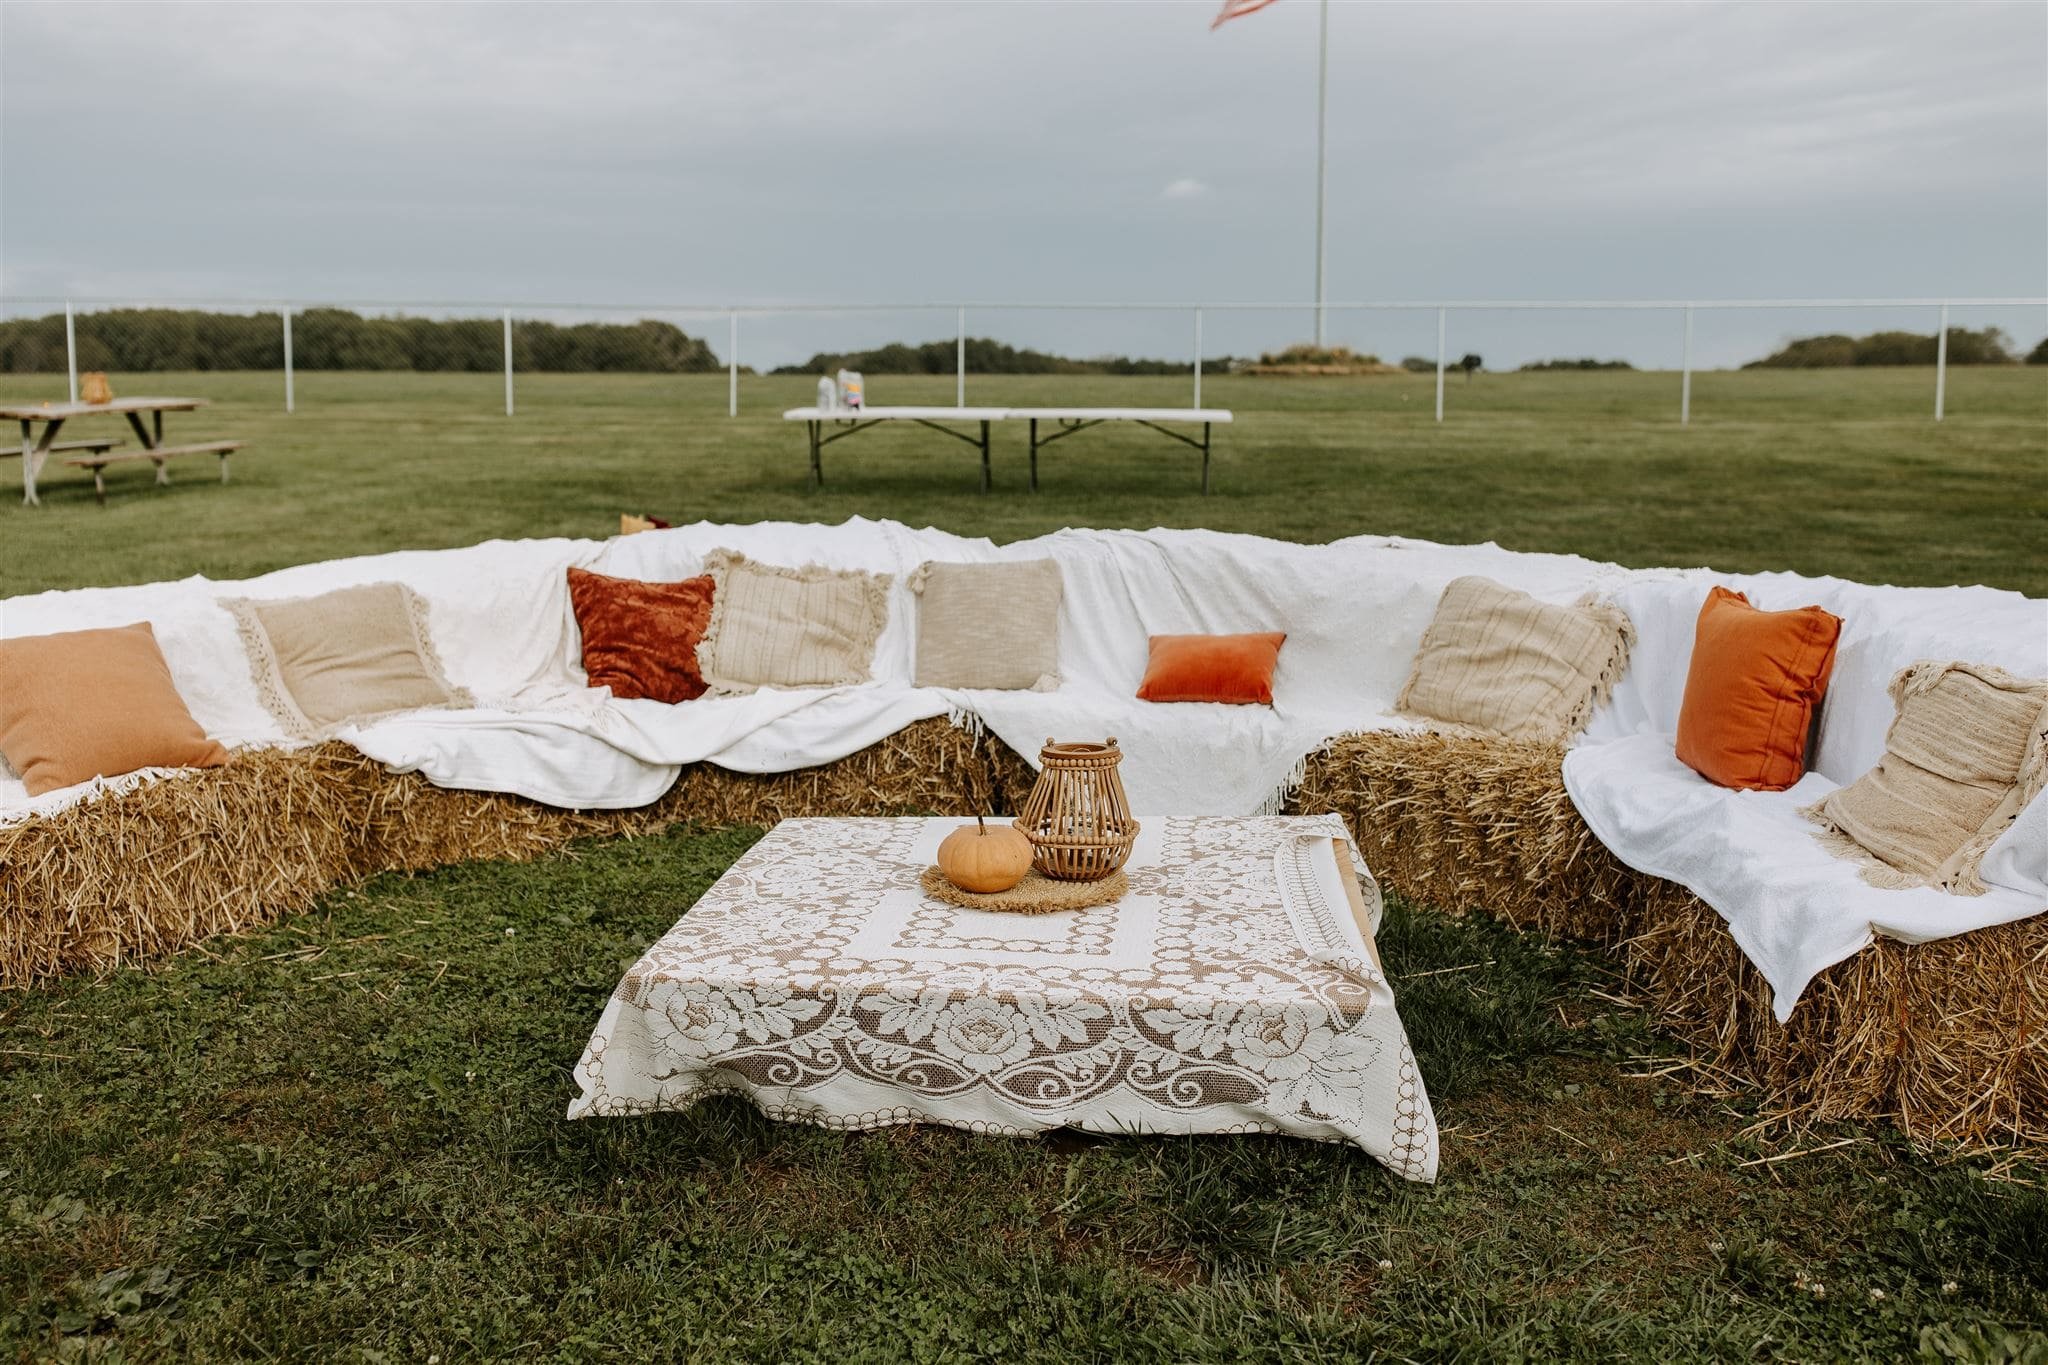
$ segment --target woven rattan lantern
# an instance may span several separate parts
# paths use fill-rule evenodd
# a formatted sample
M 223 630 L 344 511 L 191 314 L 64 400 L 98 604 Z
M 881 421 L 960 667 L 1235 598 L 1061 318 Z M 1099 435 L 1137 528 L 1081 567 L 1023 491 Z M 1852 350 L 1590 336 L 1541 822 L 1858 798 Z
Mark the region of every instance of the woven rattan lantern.
M 1122 868 L 1129 857 L 1139 828 L 1117 771 L 1122 755 L 1113 736 L 1102 743 L 1048 741 L 1040 754 L 1041 770 L 1015 826 L 1029 838 L 1034 848 L 1034 866 L 1046 877 L 1069 881 L 1097 881 Z

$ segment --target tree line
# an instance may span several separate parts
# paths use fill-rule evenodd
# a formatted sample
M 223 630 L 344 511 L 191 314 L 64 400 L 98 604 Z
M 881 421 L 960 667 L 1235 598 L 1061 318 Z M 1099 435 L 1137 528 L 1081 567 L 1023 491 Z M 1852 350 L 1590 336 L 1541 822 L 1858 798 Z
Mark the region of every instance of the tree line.
M 1861 337 L 1833 334 L 1795 339 L 1767 357 L 1745 364 L 1744 369 L 1800 369 L 1869 366 L 1932 366 L 1938 362 L 1939 335 L 1896 331 L 1880 331 Z M 1949 328 L 1947 335 L 1947 363 L 1954 365 L 2007 364 L 2017 363 L 2010 339 L 1997 326 L 1981 329 Z M 2033 364 L 2048 361 L 2048 340 L 2028 357 Z
M 1012 347 L 989 338 L 969 337 L 965 343 L 966 370 L 981 374 L 1167 376 L 1192 374 L 1192 362 L 1111 356 L 1077 360 L 1026 348 Z M 818 353 L 802 363 L 777 367 L 775 374 L 829 374 L 841 369 L 881 375 L 951 375 L 957 371 L 958 338 L 916 344 L 894 343 L 866 350 Z M 1203 361 L 1205 369 L 1225 370 L 1235 365 L 1231 357 Z
M 270 370 L 282 367 L 282 319 L 277 311 L 233 314 L 191 309 L 135 308 L 81 314 L 75 322 L 79 369 L 117 372 Z M 435 319 L 403 316 L 367 316 L 342 308 L 313 308 L 293 313 L 293 361 L 301 369 L 488 373 L 504 364 L 502 321 L 494 318 Z M 720 370 L 724 364 L 705 342 L 664 321 L 556 323 L 514 319 L 514 368 L 530 372 L 700 373 Z M 1833 334 L 1796 339 L 1744 369 L 1934 365 L 1938 347 L 1936 335 L 1886 330 L 1861 337 Z M 1176 376 L 1191 374 L 1192 362 L 1115 356 L 1075 359 L 978 337 L 966 339 L 966 369 L 980 374 Z M 826 374 L 843 368 L 881 375 L 947 375 L 956 370 L 955 338 L 823 354 L 774 370 L 778 374 Z M 66 369 L 64 315 L 52 315 L 0 320 L 0 373 L 53 373 Z M 1957 365 L 2012 364 L 2020 359 L 2002 329 L 1949 329 L 1947 362 Z M 1542 360 L 1521 366 L 1525 370 L 1629 369 L 1628 362 L 1587 359 Z M 1251 363 L 1227 356 L 1204 360 L 1204 368 L 1221 374 Z M 1434 358 L 1405 357 L 1400 366 L 1417 373 L 1434 371 Z M 2048 338 L 2024 357 L 2029 364 L 2048 364 Z M 1295 347 L 1261 360 L 1302 359 L 1313 348 Z M 1470 372 L 1480 367 L 1477 356 L 1466 356 L 1453 366 Z
M 117 373 L 282 369 L 282 320 L 279 313 L 226 314 L 197 310 L 142 308 L 89 313 L 75 318 L 79 369 Z M 293 364 L 298 369 L 492 373 L 504 367 L 502 320 L 485 318 L 451 319 L 365 316 L 344 308 L 312 308 L 292 314 Z M 513 364 L 521 371 L 694 373 L 720 370 L 724 365 L 705 342 L 664 321 L 558 323 L 514 319 Z M 64 316 L 0 320 L 0 373 L 61 373 L 66 367 Z

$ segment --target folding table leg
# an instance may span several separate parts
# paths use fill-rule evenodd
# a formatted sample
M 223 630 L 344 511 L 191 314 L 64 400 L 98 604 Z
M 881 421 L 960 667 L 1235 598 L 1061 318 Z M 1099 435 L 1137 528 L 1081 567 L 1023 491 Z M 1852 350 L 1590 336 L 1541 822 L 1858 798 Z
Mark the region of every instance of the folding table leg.
M 1210 491 L 1210 470 L 1211 424 L 1205 422 L 1203 426 L 1202 455 L 1202 493 L 1206 496 Z
M 821 423 L 817 421 L 807 422 L 810 447 L 810 461 L 812 485 L 814 489 L 823 485 L 821 454 Z
M 985 495 L 991 491 L 992 484 L 990 462 L 990 422 L 984 419 L 980 424 L 981 480 L 980 491 Z
M 1038 491 L 1038 420 L 1034 417 L 1029 420 L 1029 487 L 1032 492 Z

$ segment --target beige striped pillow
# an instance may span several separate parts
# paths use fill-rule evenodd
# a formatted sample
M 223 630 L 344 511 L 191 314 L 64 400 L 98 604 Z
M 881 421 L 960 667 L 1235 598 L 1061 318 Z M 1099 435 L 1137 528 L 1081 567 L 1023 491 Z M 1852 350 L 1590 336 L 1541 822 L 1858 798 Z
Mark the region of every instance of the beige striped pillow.
M 1058 628 L 1063 582 L 1058 562 L 1049 558 L 1022 562 L 973 564 L 928 562 L 917 569 L 909 584 L 919 596 L 915 680 L 918 687 L 937 687 L 1050 691 L 1060 686 L 1057 668 Z
M 1883 754 L 1872 769 L 1805 810 L 1826 832 L 1822 840 L 1839 854 L 1862 862 L 1865 880 L 1886 887 L 1937 886 L 1957 894 L 1978 895 L 1985 891 L 1977 871 L 1983 857 L 2048 779 L 2048 679 L 2024 679 L 1988 665 L 1921 661 L 1899 672 L 1890 688 L 1897 708 Z
M 1571 606 L 1550 604 L 1487 578 L 1467 575 L 1448 584 L 1422 640 L 1410 677 L 1395 704 L 1395 710 L 1421 718 L 1519 739 L 1563 741 L 1579 732 L 1625 669 L 1634 634 L 1624 612 L 1586 597 Z
M 715 581 L 709 625 L 697 649 L 700 668 L 707 686 L 722 693 L 744 693 L 763 687 L 828 687 L 870 682 L 875 646 L 887 619 L 888 574 L 810 566 L 794 568 L 762 563 L 733 550 L 720 549 L 705 557 L 705 569 Z

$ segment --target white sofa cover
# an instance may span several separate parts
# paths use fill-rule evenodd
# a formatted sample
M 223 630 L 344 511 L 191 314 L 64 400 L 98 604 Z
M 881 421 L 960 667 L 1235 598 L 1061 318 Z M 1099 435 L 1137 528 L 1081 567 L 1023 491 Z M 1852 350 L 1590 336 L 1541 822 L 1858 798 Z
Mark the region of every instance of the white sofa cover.
M 1445 583 L 1480 573 L 1557 602 L 1594 590 L 1621 604 L 1639 633 L 1630 669 L 1565 763 L 1565 783 L 1591 828 L 1628 865 L 1684 883 L 1728 918 L 1737 940 L 1772 982 L 1782 1019 L 1812 975 L 1882 932 L 1927 939 L 2048 909 L 2048 808 L 2032 811 L 1986 861 L 1987 897 L 1877 890 L 1816 843 L 1796 808 L 1865 770 L 1882 750 L 1891 672 L 1919 657 L 1970 658 L 2034 676 L 2048 671 L 2048 603 L 1990 589 L 1895 589 L 1787 575 L 1717 575 L 1705 570 L 1633 570 L 1574 557 L 1366 536 L 1315 546 L 1197 530 L 1069 531 L 1007 545 L 857 518 L 840 525 L 707 523 L 607 540 L 498 541 L 458 550 L 405 552 L 304 565 L 236 583 L 205 580 L 46 593 L 0 600 L 0 638 L 150 620 L 187 704 L 208 732 L 233 746 L 289 743 L 260 703 L 223 596 L 289 597 L 382 579 L 406 582 L 427 600 L 437 648 L 452 679 L 479 697 L 477 710 L 415 713 L 345 730 L 339 736 L 381 762 L 451 788 L 505 791 L 561 807 L 626 808 L 657 800 L 687 763 L 709 761 L 740 772 L 779 772 L 845 758 L 919 719 L 942 716 L 988 729 L 1029 759 L 1047 737 L 1118 737 L 1133 808 L 1142 813 L 1239 814 L 1274 809 L 1308 756 L 1341 733 L 1415 726 L 1388 713 Z M 615 699 L 586 685 L 564 571 L 571 564 L 625 577 L 671 580 L 697 573 L 707 552 L 724 546 L 776 563 L 871 569 L 896 575 L 871 685 L 829 690 L 775 690 L 675 705 Z M 1710 581 L 1742 588 L 1765 608 L 1818 602 L 1846 619 L 1814 772 L 1790 794 L 1726 793 L 1677 765 L 1670 748 L 1699 603 Z M 904 580 L 924 560 L 980 562 L 1048 557 L 1059 560 L 1065 581 L 1058 692 L 990 692 L 913 687 L 915 601 Z M 1286 630 L 1272 708 L 1137 701 L 1151 633 Z M 28 798 L 18 778 L 0 768 L 0 825 L 160 777 L 148 772 Z M 989 622 L 991 647 L 1002 647 L 1004 622 Z

